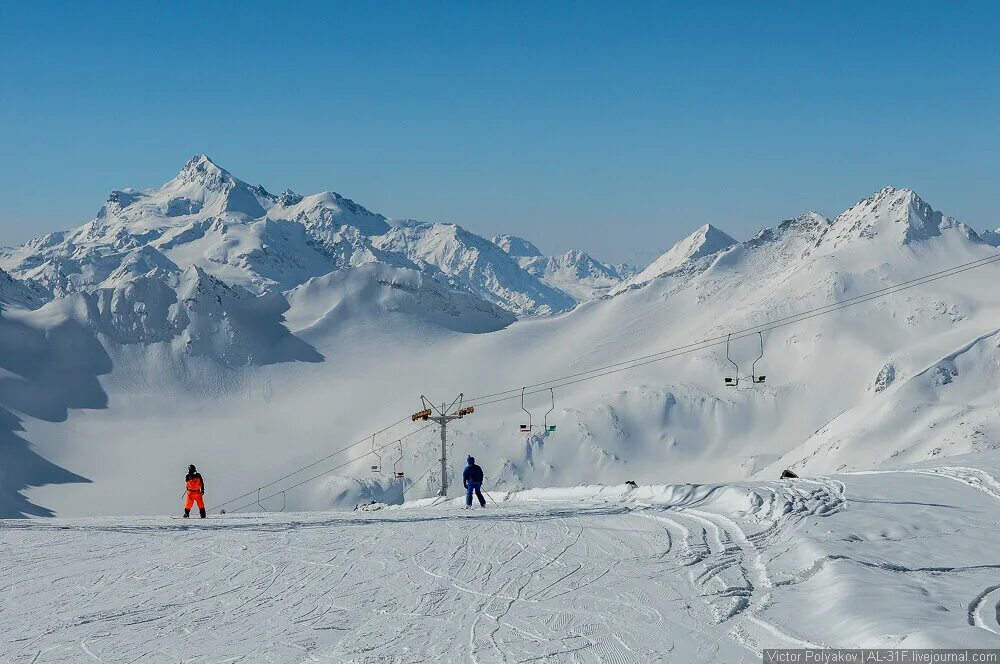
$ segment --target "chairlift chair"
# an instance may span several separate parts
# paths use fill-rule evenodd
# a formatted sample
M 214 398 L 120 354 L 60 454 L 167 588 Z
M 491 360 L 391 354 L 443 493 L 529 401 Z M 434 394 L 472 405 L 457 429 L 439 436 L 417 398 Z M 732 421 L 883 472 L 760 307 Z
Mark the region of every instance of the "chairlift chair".
M 739 367 L 735 361 L 731 358 L 730 349 L 731 334 L 727 336 L 726 349 L 726 359 L 735 367 L 735 377 L 725 377 L 724 382 L 725 386 L 739 389 L 739 386 L 741 378 L 739 374 Z M 762 332 L 758 332 L 760 348 L 759 356 L 755 359 L 752 365 L 751 374 L 749 378 L 751 384 L 764 384 L 766 379 L 766 375 L 756 375 L 756 363 L 763 358 L 764 353 Z
M 725 377 L 724 382 L 725 386 L 730 387 L 738 387 L 739 383 L 739 366 L 732 359 L 730 355 L 730 344 L 731 334 L 727 336 L 726 349 L 726 356 L 728 361 L 734 366 L 735 372 L 735 377 Z
M 399 458 L 394 462 L 393 469 L 393 474 L 396 479 L 404 479 L 405 475 L 404 471 L 397 469 L 398 464 L 402 462 L 403 456 L 403 448 L 402 439 L 400 439 L 396 442 L 398 442 L 399 454 Z
M 525 387 L 522 387 L 521 398 L 521 408 L 527 415 L 528 420 L 526 424 L 522 423 L 520 426 L 520 431 L 525 433 L 529 433 L 532 431 L 531 414 L 525 407 L 524 404 Z
M 375 456 L 377 460 L 377 464 L 373 464 L 369 467 L 373 473 L 382 474 L 382 458 L 376 450 L 375 445 L 375 436 L 373 433 L 372 440 L 372 449 L 371 453 Z
M 545 413 L 543 423 L 543 430 L 546 432 L 556 432 L 556 425 L 549 425 L 547 421 L 548 416 L 554 411 L 554 388 L 550 388 L 551 406 L 549 410 Z
M 764 356 L 762 332 L 759 332 L 760 348 L 760 354 L 754 361 L 752 366 L 751 377 L 752 382 L 756 384 L 764 384 L 766 377 L 765 375 L 756 375 L 755 369 L 757 362 Z

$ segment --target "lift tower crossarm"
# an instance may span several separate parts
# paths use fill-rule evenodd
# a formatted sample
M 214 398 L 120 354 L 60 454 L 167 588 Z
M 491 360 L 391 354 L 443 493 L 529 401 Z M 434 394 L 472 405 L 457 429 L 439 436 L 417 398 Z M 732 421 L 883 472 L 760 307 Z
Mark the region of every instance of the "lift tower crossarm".
M 419 419 L 432 421 L 440 426 L 441 444 L 441 487 L 438 493 L 439 496 L 447 496 L 448 485 L 447 474 L 447 425 L 450 421 L 462 418 L 467 415 L 474 413 L 474 407 L 461 407 L 464 393 L 460 393 L 450 406 L 446 403 L 442 403 L 440 407 L 434 406 L 424 395 L 420 396 L 423 408 L 424 409 L 412 415 L 411 419 L 415 421 Z

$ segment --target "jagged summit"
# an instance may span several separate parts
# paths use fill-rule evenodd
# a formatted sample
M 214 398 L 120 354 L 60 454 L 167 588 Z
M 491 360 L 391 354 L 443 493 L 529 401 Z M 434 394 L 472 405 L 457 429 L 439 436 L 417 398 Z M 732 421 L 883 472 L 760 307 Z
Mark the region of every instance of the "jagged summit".
M 501 234 L 493 237 L 491 241 L 513 257 L 538 257 L 543 255 L 541 251 L 531 242 L 523 238 L 508 234 Z
M 981 239 L 973 229 L 934 209 L 911 189 L 905 188 L 886 187 L 871 196 L 860 201 L 834 219 L 830 230 L 823 242 L 836 248 L 857 239 L 873 240 L 878 238 L 902 245 L 923 241 L 939 236 L 947 229 L 956 229 L 970 239 L 977 241 Z
M 228 171 L 217 165 L 207 154 L 200 154 L 192 157 L 171 181 L 184 184 L 197 184 L 214 191 L 221 191 L 227 184 L 237 181 Z

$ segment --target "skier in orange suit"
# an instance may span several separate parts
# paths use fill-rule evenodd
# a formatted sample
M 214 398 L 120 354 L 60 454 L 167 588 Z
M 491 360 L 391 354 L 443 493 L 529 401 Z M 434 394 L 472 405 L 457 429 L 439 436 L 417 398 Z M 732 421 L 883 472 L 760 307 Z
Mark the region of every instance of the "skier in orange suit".
M 190 465 L 188 473 L 186 477 L 186 499 L 183 517 L 188 519 L 194 503 L 198 505 L 201 518 L 206 518 L 206 512 L 204 500 L 205 486 L 203 478 L 194 465 Z

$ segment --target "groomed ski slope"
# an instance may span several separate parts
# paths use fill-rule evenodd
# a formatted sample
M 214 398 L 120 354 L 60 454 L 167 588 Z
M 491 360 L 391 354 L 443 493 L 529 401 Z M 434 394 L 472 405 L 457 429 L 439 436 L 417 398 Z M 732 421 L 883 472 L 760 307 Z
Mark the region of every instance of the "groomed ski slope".
M 607 662 L 757 662 L 764 646 L 1000 646 L 1000 503 L 1000 455 L 990 454 L 895 470 L 795 480 L 716 485 L 584 487 L 492 494 L 499 504 L 466 512 L 456 500 L 425 499 L 399 507 L 360 512 L 238 514 L 189 522 L 166 517 L 20 520 L 0 521 L 0 661 L 5 662 Z

